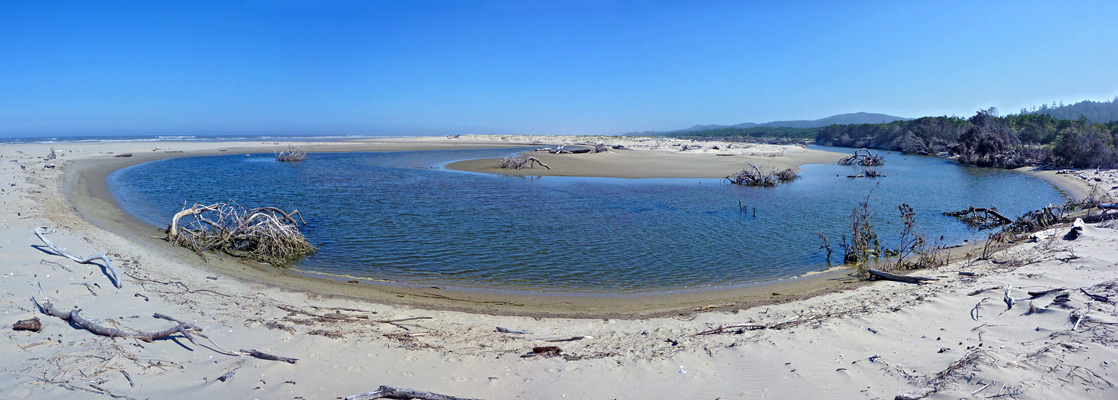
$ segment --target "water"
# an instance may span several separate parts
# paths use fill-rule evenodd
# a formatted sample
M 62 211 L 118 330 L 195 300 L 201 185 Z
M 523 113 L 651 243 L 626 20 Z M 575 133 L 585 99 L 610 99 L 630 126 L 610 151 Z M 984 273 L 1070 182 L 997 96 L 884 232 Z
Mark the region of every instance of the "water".
M 176 158 L 129 167 L 108 176 L 109 186 L 125 210 L 150 223 L 163 227 L 184 204 L 230 201 L 249 207 L 268 205 L 300 210 L 307 221 L 306 235 L 321 250 L 295 265 L 302 270 L 389 280 L 405 284 L 563 292 L 644 292 L 732 285 L 787 277 L 827 268 L 817 232 L 825 232 L 837 247 L 853 207 L 869 198 L 878 232 L 888 242 L 900 228 L 898 205 L 906 202 L 916 209 L 916 219 L 931 239 L 942 237 L 948 245 L 986 236 L 941 213 L 973 206 L 994 206 L 1010 217 L 1066 199 L 1060 191 L 1042 180 L 1010 171 L 962 167 L 938 158 L 888 154 L 883 179 L 846 179 L 862 169 L 829 164 L 805 165 L 800 180 L 774 188 L 749 188 L 730 185 L 719 179 L 640 179 L 549 177 L 529 178 L 451 171 L 440 167 L 453 160 L 502 157 L 516 150 L 488 150 L 312 154 L 306 162 L 279 163 L 269 154 Z M 751 208 L 747 214 L 739 212 L 738 200 Z

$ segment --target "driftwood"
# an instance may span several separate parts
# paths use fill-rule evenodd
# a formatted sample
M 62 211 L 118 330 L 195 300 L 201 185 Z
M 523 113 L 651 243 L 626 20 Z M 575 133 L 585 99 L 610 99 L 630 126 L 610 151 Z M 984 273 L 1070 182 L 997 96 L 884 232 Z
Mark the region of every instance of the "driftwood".
M 514 169 L 519 170 L 525 168 L 531 168 L 536 164 L 550 170 L 550 166 L 544 163 L 537 158 L 532 156 L 524 157 L 519 157 L 507 156 L 499 161 L 495 167 L 502 169 Z
M 46 239 L 44 235 L 55 232 L 49 231 L 44 227 L 37 227 L 34 231 L 37 237 L 53 251 L 58 255 L 68 258 L 80 264 L 93 264 L 94 259 L 103 261 L 106 267 L 112 274 L 112 280 L 115 287 L 121 288 L 122 284 L 116 269 L 113 265 L 110 258 L 104 253 L 92 255 L 85 257 L 79 257 L 72 254 L 59 247 L 48 239 Z
M 480 400 L 478 399 L 464 398 L 403 388 L 397 388 L 386 386 L 380 386 L 377 390 L 370 392 L 349 396 L 344 400 L 366 400 L 385 399 L 408 400 L 414 399 L 427 400 Z
M 1054 288 L 1056 289 L 1051 289 L 1040 291 L 1032 291 L 1026 292 L 1031 296 L 1029 297 L 1033 299 L 1041 297 L 1051 293 L 1058 292 L 1066 290 L 1065 288 Z
M 554 154 L 582 154 L 594 152 L 602 152 L 607 151 L 606 146 L 601 144 L 599 144 L 594 146 L 594 148 L 580 148 L 570 149 L 566 148 L 566 145 L 560 145 L 554 148 L 539 148 L 534 151 L 543 151 Z
M 26 331 L 39 332 L 41 329 L 41 323 L 37 316 L 30 319 L 17 321 L 13 325 L 13 330 L 20 331 Z
M 288 145 L 288 151 L 275 153 L 276 160 L 282 162 L 286 162 L 305 161 L 307 156 L 305 151 L 304 151 L 299 147 L 292 145 Z
M 206 206 L 196 203 L 192 207 L 184 209 L 174 215 L 167 231 L 167 241 L 190 249 L 200 254 L 205 251 L 221 251 L 231 255 L 280 265 L 316 251 L 299 230 L 295 215 L 302 219 L 298 209 L 288 213 L 274 207 L 263 207 L 246 210 L 238 206 L 221 203 Z M 180 226 L 180 221 L 188 217 L 187 221 Z
M 240 354 L 253 357 L 260 359 L 274 361 L 279 361 L 286 362 L 291 364 L 295 364 L 299 359 L 294 358 L 279 356 L 263 352 L 253 349 L 241 349 Z
M 944 212 L 942 215 L 953 216 L 971 225 L 979 227 L 989 227 L 1010 224 L 1015 221 L 1006 217 L 993 208 L 977 208 L 972 206 L 962 210 L 953 212 Z
M 232 378 L 235 374 L 240 368 L 241 367 L 236 367 L 217 378 L 218 381 L 223 382 L 224 382 Z
M 1096 223 L 1101 222 L 1118 219 L 1118 213 L 1112 213 L 1106 212 L 1101 214 L 1091 215 L 1082 217 L 1082 220 L 1086 223 Z
M 1038 231 L 1058 223 L 1064 222 L 1065 209 L 1051 206 L 1046 207 L 1024 214 L 1011 224 L 1005 227 L 1005 231 L 1016 234 Z M 1089 217 L 1084 217 L 1085 222 L 1099 222 L 1102 220 L 1096 221 L 1089 221 Z
M 496 331 L 501 333 L 518 334 L 529 334 L 532 332 L 521 330 L 517 330 L 499 327 L 496 327 Z
M 1086 296 L 1091 299 L 1095 301 L 1104 302 L 1110 302 L 1109 298 L 1105 296 L 1094 294 L 1088 292 L 1084 289 L 1081 288 L 1080 291 Z
M 872 153 L 868 149 L 862 148 L 863 149 L 856 150 L 853 155 L 843 158 L 838 161 L 838 165 L 853 165 L 870 167 L 884 165 L 884 157 L 880 155 Z
M 922 283 L 926 281 L 935 281 L 939 279 L 916 276 L 898 275 L 869 268 L 868 273 L 873 276 L 882 279 L 907 283 Z
M 770 324 L 748 323 L 728 325 L 724 325 L 714 328 L 702 331 L 694 335 L 698 336 L 733 332 L 738 333 L 754 330 L 781 330 L 796 326 L 803 323 L 813 321 L 822 318 L 821 316 L 810 316 L 810 317 L 791 319 L 786 321 Z
M 733 184 L 747 186 L 771 187 L 783 183 L 791 182 L 797 178 L 797 174 L 791 169 L 778 170 L 774 167 L 766 171 L 755 165 L 750 164 L 737 173 L 725 177 L 726 180 Z
M 77 327 L 84 329 L 96 335 L 111 337 L 133 338 L 148 342 L 176 335 L 181 335 L 193 343 L 198 344 L 191 332 L 201 332 L 201 329 L 192 324 L 179 321 L 161 314 L 154 314 L 153 317 L 178 322 L 175 326 L 161 331 L 128 333 L 114 328 L 104 327 L 86 319 L 80 315 L 80 308 L 67 311 L 61 311 L 54 307 L 50 300 L 44 296 L 44 300 L 41 303 L 33 297 L 32 300 L 41 311 L 48 315 L 62 319 Z

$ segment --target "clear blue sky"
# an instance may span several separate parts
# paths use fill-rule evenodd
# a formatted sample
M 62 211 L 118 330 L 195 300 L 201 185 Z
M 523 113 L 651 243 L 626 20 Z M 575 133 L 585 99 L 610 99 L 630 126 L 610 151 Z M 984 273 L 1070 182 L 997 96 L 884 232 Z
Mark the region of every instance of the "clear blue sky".
M 1118 1 L 1085 1 L 845 2 L 569 1 L 331 1 L 50 2 L 3 0 L 0 4 L 0 136 L 139 134 L 356 134 L 393 135 L 491 133 L 621 134 L 626 132 L 683 128 L 693 125 L 819 118 L 839 113 L 865 111 L 912 117 L 931 115 L 972 115 L 975 110 L 995 106 L 1005 113 L 1051 101 L 1108 100 L 1118 93 Z

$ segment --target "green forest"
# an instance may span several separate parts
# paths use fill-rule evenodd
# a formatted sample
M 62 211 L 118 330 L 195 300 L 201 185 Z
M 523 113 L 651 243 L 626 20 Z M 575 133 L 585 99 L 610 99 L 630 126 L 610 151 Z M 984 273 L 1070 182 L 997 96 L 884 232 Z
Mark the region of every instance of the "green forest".
M 817 132 L 816 143 L 821 145 L 872 148 L 920 154 L 938 154 L 956 156 L 960 162 L 978 166 L 1008 168 L 1035 165 L 1058 167 L 1090 168 L 1094 167 L 1113 168 L 1118 167 L 1118 122 L 1092 123 L 1084 115 L 1075 120 L 1059 119 L 1049 114 L 1033 113 L 999 116 L 994 109 L 980 111 L 968 119 L 953 117 L 930 117 L 880 124 L 834 125 L 822 128 Z

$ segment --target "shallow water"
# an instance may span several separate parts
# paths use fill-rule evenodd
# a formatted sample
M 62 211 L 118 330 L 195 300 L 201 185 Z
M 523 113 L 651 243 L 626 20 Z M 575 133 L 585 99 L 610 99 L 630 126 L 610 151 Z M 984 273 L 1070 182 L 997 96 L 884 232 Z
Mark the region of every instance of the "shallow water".
M 1010 217 L 1066 199 L 1060 191 L 1042 180 L 1010 171 L 962 167 L 942 159 L 888 154 L 879 179 L 847 179 L 863 168 L 824 164 L 803 166 L 800 180 L 774 188 L 747 188 L 727 184 L 724 180 L 668 178 L 646 179 L 551 177 L 528 178 L 445 170 L 441 166 L 456 160 L 502 157 L 517 150 L 487 150 L 311 154 L 306 162 L 278 163 L 268 154 L 175 158 L 124 168 L 107 177 L 110 188 L 124 209 L 144 221 L 163 227 L 184 204 L 230 201 L 249 207 L 268 205 L 300 210 L 308 223 L 305 232 L 321 251 L 297 263 L 302 270 L 394 281 L 406 284 L 569 292 L 624 292 L 672 290 L 740 284 L 793 276 L 827 268 L 817 232 L 827 233 L 836 249 L 854 207 L 869 196 L 878 232 L 888 241 L 900 228 L 898 205 L 906 203 L 915 208 L 918 222 L 930 238 L 942 238 L 949 245 L 986 236 L 941 213 L 973 206 L 994 206 Z M 739 200 L 751 210 L 739 212 Z

